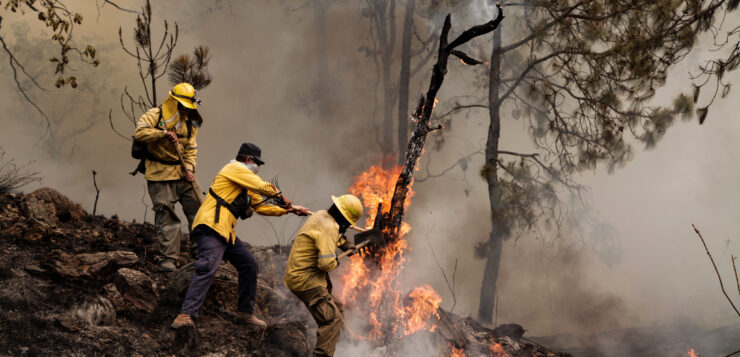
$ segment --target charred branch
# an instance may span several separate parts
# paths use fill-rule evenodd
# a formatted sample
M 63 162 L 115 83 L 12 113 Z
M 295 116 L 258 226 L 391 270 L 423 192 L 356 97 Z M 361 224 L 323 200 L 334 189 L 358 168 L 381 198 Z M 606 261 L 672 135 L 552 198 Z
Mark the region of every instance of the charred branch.
M 465 64 L 470 65 L 475 65 L 482 64 L 483 62 L 473 58 L 464 53 L 464 52 L 456 50 L 449 52 L 462 60 L 461 61 Z
M 389 234 L 391 239 L 397 238 L 404 213 L 404 204 L 410 185 L 413 181 L 415 168 L 424 146 L 425 140 L 430 131 L 429 122 L 431 118 L 434 105 L 434 101 L 447 73 L 448 58 L 457 47 L 477 37 L 494 31 L 504 18 L 500 4 L 497 4 L 498 13 L 496 18 L 484 24 L 473 27 L 465 31 L 452 42 L 448 42 L 448 37 L 451 26 L 451 17 L 448 13 L 445 19 L 440 36 L 437 61 L 433 68 L 431 80 L 426 94 L 422 96 L 414 113 L 418 121 L 408 143 L 403 169 L 396 183 L 393 196 L 390 205 L 390 210 L 376 227 Z
M 94 170 L 92 170 L 93 182 L 96 193 L 93 210 L 93 216 L 97 215 L 96 214 L 97 206 L 99 198 L 100 192 L 100 190 L 97 184 L 96 179 L 97 172 Z

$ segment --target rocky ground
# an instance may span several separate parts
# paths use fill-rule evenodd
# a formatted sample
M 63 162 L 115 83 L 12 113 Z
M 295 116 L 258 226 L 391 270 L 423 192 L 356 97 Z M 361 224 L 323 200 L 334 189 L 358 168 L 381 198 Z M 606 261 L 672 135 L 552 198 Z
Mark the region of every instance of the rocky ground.
M 223 264 L 206 301 L 196 331 L 175 333 L 168 325 L 177 313 L 193 271 L 184 253 L 180 262 L 181 270 L 169 274 L 160 270 L 155 260 L 158 250 L 154 227 L 150 224 L 127 223 L 115 217 L 90 216 L 80 206 L 52 189 L 43 188 L 28 194 L 0 194 L 0 336 L 0 355 L 54 355 L 77 356 L 102 355 L 161 356 L 178 355 L 243 356 L 308 356 L 314 342 L 315 325 L 307 311 L 282 285 L 281 278 L 288 248 L 282 247 L 250 247 L 261 265 L 256 313 L 270 324 L 265 330 L 236 325 L 232 322 L 237 294 L 236 272 L 230 264 Z M 439 329 L 425 337 L 434 340 L 433 354 L 448 356 L 456 346 L 468 356 L 491 355 L 490 344 L 500 343 L 511 356 L 552 356 L 559 355 L 521 337 L 516 328 L 492 331 L 475 322 L 440 310 Z M 386 355 L 399 355 L 405 341 L 392 341 L 377 352 Z

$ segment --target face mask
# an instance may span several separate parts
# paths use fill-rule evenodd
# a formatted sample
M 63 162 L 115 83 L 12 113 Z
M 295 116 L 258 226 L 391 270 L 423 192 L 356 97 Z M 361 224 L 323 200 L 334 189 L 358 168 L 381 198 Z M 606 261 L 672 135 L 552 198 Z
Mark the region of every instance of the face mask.
M 258 165 L 255 163 L 247 163 L 246 165 L 249 170 L 256 174 L 259 172 L 259 165 Z

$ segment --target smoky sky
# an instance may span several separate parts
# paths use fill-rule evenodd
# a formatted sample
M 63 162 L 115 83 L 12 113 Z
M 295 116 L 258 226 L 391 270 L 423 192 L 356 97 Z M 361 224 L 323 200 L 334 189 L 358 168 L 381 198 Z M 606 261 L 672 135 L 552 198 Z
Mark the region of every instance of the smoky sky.
M 702 231 L 730 290 L 734 291 L 730 254 L 740 254 L 738 239 L 740 204 L 740 123 L 734 93 L 717 103 L 702 126 L 694 120 L 673 125 L 654 151 L 636 145 L 634 159 L 611 175 L 600 169 L 580 174 L 577 180 L 592 187 L 592 214 L 615 229 L 616 244 L 608 247 L 609 265 L 589 245 L 572 257 L 548 244 L 550 237 L 525 236 L 504 243 L 496 322 L 519 322 L 533 334 L 551 334 L 564 331 L 591 332 L 622 327 L 667 324 L 683 317 L 711 329 L 737 320 L 721 293 L 708 259 L 690 225 L 694 222 Z M 283 192 L 295 202 L 317 210 L 329 207 L 331 195 L 344 194 L 358 173 L 381 162 L 376 127 L 382 118 L 382 85 L 378 85 L 376 63 L 358 49 L 369 40 L 369 23 L 361 14 L 359 2 L 335 2 L 325 9 L 323 40 L 315 21 L 317 10 L 287 1 L 208 1 L 156 1 L 153 5 L 156 39 L 164 18 L 180 27 L 175 54 L 191 53 L 194 46 L 207 45 L 213 55 L 209 68 L 214 82 L 200 93 L 204 123 L 198 137 L 199 154 L 196 176 L 205 188 L 221 167 L 233 158 L 240 144 L 247 141 L 260 145 L 266 165 L 260 173 L 265 178 L 277 177 Z M 95 91 L 81 94 L 69 88 L 31 91 L 46 111 L 63 116 L 68 123 L 96 120 L 92 128 L 74 136 L 70 157 L 51 156 L 39 138 L 43 128 L 37 114 L 18 95 L 8 68 L 2 71 L 3 114 L 0 144 L 8 156 L 40 173 L 43 183 L 26 187 L 28 191 L 43 185 L 56 188 L 91 211 L 94 198 L 91 170 L 96 170 L 101 191 L 98 213 L 127 220 L 153 219 L 141 200 L 150 205 L 143 177 L 127 175 L 137 164 L 129 155 L 130 143 L 114 134 L 107 120 L 111 108 L 115 126 L 124 134 L 133 136 L 133 127 L 120 112 L 120 95 L 125 86 L 137 94 L 142 91 L 135 64 L 118 46 L 118 27 L 123 26 L 124 40 L 130 43 L 135 16 L 106 6 L 77 5 L 85 18 L 74 39 L 96 44 L 103 64 L 92 70 L 77 63 L 80 82 L 96 83 Z M 431 284 L 444 299 L 442 307 L 450 309 L 453 299 L 438 267 L 455 279 L 456 313 L 476 315 L 484 261 L 475 259 L 472 248 L 490 232 L 487 186 L 479 174 L 484 156 L 473 155 L 466 171 L 458 167 L 441 177 L 417 183 L 407 219 L 412 227 L 403 285 Z M 488 113 L 476 110 L 455 117 L 438 151 L 431 146 L 436 139 L 430 136 L 417 176 L 440 172 L 464 156 L 479 150 L 487 135 Z M 253 218 L 238 225 L 237 234 L 252 245 L 288 243 L 303 219 L 292 216 L 277 218 Z M 482 92 L 470 85 L 475 72 L 453 60 L 439 100 Z M 688 87 L 687 72 L 707 54 L 699 52 L 676 66 L 655 100 L 669 103 L 676 94 Z M 524 123 L 503 114 L 501 148 L 512 150 L 531 150 Z M 480 20 L 484 1 L 453 8 L 453 33 Z M 411 80 L 411 104 L 428 83 L 431 62 Z M 444 14 L 442 8 L 437 16 L 416 19 L 419 32 L 429 32 Z M 29 38 L 40 38 L 44 33 L 33 20 L 26 27 Z M 24 17 L 6 17 L 1 31 L 10 32 L 11 24 L 25 22 Z M 34 74 L 53 70 L 44 59 L 31 69 Z M 164 77 L 157 86 L 160 99 L 170 86 Z M 586 240 L 598 239 L 603 230 L 585 233 Z M 121 6 L 138 8 L 138 1 L 120 1 Z M 397 20 L 400 32 L 403 6 L 397 6 Z M 330 109 L 319 118 L 319 102 Z M 324 65 L 327 70 L 320 79 L 318 67 Z M 479 41 L 484 53 L 488 40 Z

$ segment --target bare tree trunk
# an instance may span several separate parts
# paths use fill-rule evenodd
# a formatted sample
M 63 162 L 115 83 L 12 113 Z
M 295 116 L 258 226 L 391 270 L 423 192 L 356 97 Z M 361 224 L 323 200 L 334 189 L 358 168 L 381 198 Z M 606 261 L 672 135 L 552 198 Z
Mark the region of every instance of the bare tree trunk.
M 382 149 L 384 157 L 392 155 L 394 146 L 393 140 L 394 132 L 393 109 L 395 102 L 395 98 L 391 76 L 392 56 L 395 45 L 395 0 L 390 0 L 386 20 L 386 9 L 385 5 L 380 7 L 381 11 L 378 12 L 380 26 L 378 28 L 380 45 L 382 53 L 381 58 L 382 70 L 381 74 L 383 83 L 383 110 L 382 141 Z
M 493 47 L 491 57 L 491 66 L 489 78 L 489 112 L 490 120 L 485 155 L 485 176 L 488 184 L 492 229 L 489 239 L 488 249 L 480 296 L 478 316 L 479 321 L 489 323 L 491 322 L 495 300 L 497 282 L 502 252 L 502 241 L 506 234 L 506 223 L 501 217 L 501 199 L 498 185 L 497 164 L 500 132 L 501 126 L 499 93 L 501 74 L 501 29 L 494 32 Z
M 399 154 L 398 161 L 400 165 L 404 162 L 408 138 L 409 116 L 409 96 L 410 74 L 410 58 L 411 42 L 413 27 L 413 17 L 415 9 L 415 0 L 407 0 L 404 18 L 402 39 L 401 58 L 401 69 L 399 83 L 398 129 L 398 146 Z
M 326 98 L 329 94 L 327 91 L 327 85 L 329 77 L 328 62 L 326 57 L 328 52 L 326 38 L 326 11 L 329 6 L 323 1 L 315 1 L 314 10 L 316 30 L 316 52 L 318 60 L 316 69 L 315 88 L 317 96 L 318 106 L 318 114 L 320 119 L 324 120 L 328 120 L 330 116 L 330 106 Z

